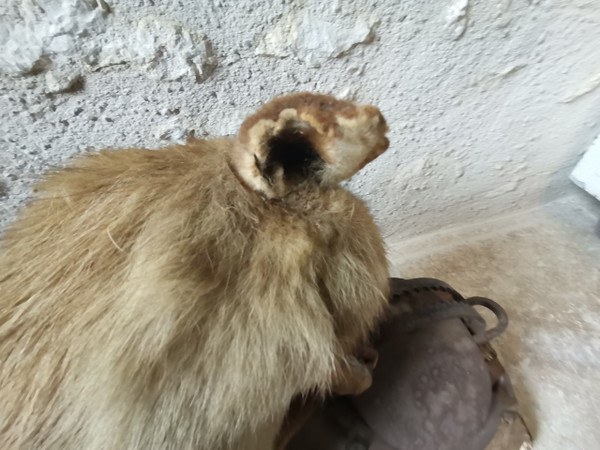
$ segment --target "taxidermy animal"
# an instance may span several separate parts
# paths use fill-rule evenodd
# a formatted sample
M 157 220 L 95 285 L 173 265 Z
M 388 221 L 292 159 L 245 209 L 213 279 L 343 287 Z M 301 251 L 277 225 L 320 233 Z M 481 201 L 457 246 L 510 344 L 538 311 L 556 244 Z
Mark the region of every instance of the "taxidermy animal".
M 312 395 L 358 393 L 370 386 L 369 362 L 361 358 L 359 348 L 387 304 L 388 270 L 381 236 L 363 202 L 339 185 L 388 148 L 387 124 L 377 108 L 306 93 L 277 98 L 245 120 L 236 138 L 200 140 L 156 151 L 138 149 L 101 151 L 75 159 L 66 168 L 49 173 L 35 190 L 35 197 L 6 232 L 0 255 L 0 449 L 141 449 L 262 450 L 275 448 L 286 441 L 287 413 L 294 401 Z

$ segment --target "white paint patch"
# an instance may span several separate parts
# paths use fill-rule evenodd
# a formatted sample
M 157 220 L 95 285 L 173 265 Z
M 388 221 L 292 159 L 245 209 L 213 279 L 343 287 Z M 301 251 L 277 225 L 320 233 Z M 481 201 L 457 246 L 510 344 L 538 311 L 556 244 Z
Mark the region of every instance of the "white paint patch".
M 269 56 L 284 57 L 292 56 L 313 66 L 318 66 L 328 60 L 339 56 L 356 45 L 367 41 L 371 32 L 370 27 L 366 21 L 358 19 L 352 24 L 344 22 L 330 22 L 320 19 L 309 14 L 305 14 L 299 21 L 293 18 L 287 18 L 278 24 L 273 31 L 267 34 L 262 42 L 256 49 L 256 54 Z
M 351 86 L 346 86 L 339 91 L 335 94 L 337 98 L 350 101 L 355 101 L 357 96 L 358 91 L 358 87 L 357 87 L 353 85 L 349 85 Z
M 109 21 L 109 8 L 103 0 L 24 0 L 19 9 L 20 20 L 14 23 L 10 21 L 0 22 L 0 71 L 14 76 L 53 70 L 47 77 L 47 93 L 55 93 L 67 90 L 70 84 L 83 73 L 117 65 L 136 65 L 152 79 L 172 81 L 186 78 L 199 82 L 204 81 L 213 71 L 216 61 L 212 54 L 209 41 L 201 31 L 189 29 L 171 19 L 151 16 L 140 18 L 135 33 L 122 29 L 115 29 Z
M 469 0 L 456 0 L 447 8 L 446 21 L 447 26 L 450 31 L 451 38 L 454 40 L 461 38 L 464 34 L 468 25 L 468 16 Z
M 0 21 L 0 72 L 11 74 L 25 74 L 37 71 L 42 71 L 54 63 L 93 52 L 96 45 L 90 38 L 103 32 L 106 26 L 107 6 L 103 1 L 89 0 L 23 0 L 19 8 L 19 21 Z
M 577 185 L 593 196 L 600 200 L 600 138 L 597 139 L 584 155 L 571 174 L 571 180 Z
M 206 79 L 213 70 L 215 61 L 212 55 L 206 38 L 203 33 L 187 29 L 177 22 L 159 17 L 145 17 L 139 21 L 135 37 L 130 48 L 134 59 L 144 65 L 151 77 L 160 80 L 176 81 L 186 77 L 200 82 Z

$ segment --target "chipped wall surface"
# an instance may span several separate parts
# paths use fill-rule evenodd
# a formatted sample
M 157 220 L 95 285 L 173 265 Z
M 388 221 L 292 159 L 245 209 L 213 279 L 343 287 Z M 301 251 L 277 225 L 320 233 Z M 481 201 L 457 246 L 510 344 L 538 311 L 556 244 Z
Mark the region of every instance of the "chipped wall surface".
M 244 117 L 269 98 L 293 91 L 319 91 L 378 105 L 390 122 L 391 149 L 350 181 L 351 188 L 367 200 L 385 234 L 413 235 L 548 200 L 568 188 L 568 173 L 600 129 L 600 2 L 593 0 L 504 0 L 493 2 L 466 0 L 345 1 L 153 0 L 5 0 L 0 6 L 0 229 L 14 216 L 15 208 L 27 198 L 32 183 L 45 168 L 62 165 L 68 158 L 92 148 L 142 146 L 153 148 L 195 137 L 235 134 Z

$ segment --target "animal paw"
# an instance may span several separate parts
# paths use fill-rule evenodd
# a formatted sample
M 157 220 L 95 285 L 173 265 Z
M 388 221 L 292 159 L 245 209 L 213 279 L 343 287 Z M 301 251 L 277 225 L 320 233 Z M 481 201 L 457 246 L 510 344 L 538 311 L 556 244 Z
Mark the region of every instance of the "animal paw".
M 337 395 L 357 395 L 367 390 L 372 385 L 372 372 L 377 363 L 378 352 L 373 348 L 368 346 L 360 346 L 354 354 L 340 362 L 336 371 L 332 388 L 332 392 Z

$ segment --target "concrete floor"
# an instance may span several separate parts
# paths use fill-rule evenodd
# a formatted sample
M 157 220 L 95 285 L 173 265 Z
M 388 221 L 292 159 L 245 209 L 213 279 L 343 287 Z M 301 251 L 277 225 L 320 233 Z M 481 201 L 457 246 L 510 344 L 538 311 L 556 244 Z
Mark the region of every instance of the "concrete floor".
M 593 233 L 600 214 L 600 204 L 584 194 L 562 198 L 537 209 L 402 242 L 388 241 L 394 276 L 406 277 L 434 277 L 446 281 L 465 295 L 487 296 L 499 302 L 506 310 L 511 321 L 507 332 L 493 343 L 512 380 L 520 405 L 519 409 L 534 437 L 534 448 L 541 450 L 600 450 L 600 307 L 600 238 Z

